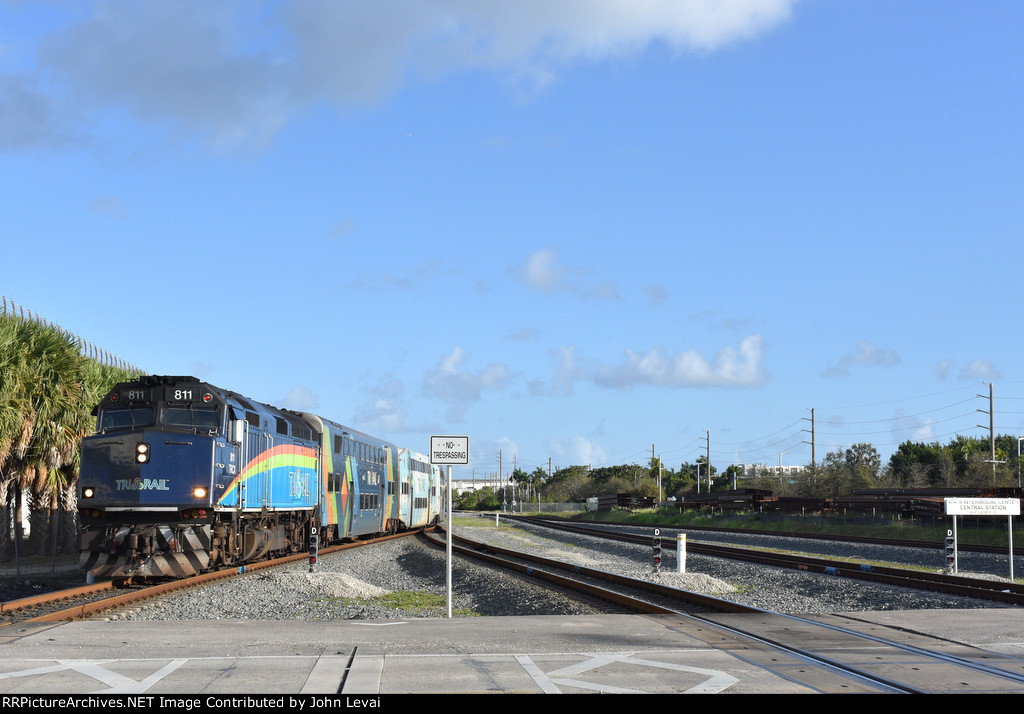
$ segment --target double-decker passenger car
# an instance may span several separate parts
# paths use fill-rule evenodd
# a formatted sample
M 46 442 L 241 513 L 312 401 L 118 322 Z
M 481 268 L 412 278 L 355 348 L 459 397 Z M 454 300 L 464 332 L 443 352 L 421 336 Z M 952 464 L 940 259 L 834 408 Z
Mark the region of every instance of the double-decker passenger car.
M 301 551 L 309 546 L 311 529 L 317 527 L 320 543 L 423 527 L 439 521 L 444 486 L 440 469 L 429 464 L 424 456 L 318 416 L 270 406 L 190 377 L 148 376 L 117 385 L 96 408 L 97 433 L 83 440 L 79 488 L 82 567 L 96 577 L 182 577 L 213 568 L 250 562 L 269 555 Z

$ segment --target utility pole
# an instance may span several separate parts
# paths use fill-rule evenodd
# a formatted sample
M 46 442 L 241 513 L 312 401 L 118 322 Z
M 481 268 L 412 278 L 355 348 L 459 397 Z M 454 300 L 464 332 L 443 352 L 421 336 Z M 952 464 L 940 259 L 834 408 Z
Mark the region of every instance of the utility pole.
M 992 465 L 993 475 L 993 480 L 995 480 L 996 470 L 995 448 L 994 441 L 994 398 L 993 383 L 988 383 L 982 382 L 989 387 L 989 393 L 988 397 L 989 403 L 989 410 L 978 409 L 977 411 L 988 414 L 990 418 L 988 427 L 990 434 L 990 457 Z M 985 398 L 984 395 L 978 394 L 978 398 Z M 981 428 L 987 428 L 981 425 L 977 425 Z
M 658 458 L 658 475 L 657 479 L 658 491 L 658 501 L 660 502 L 662 499 L 661 483 L 662 473 L 660 458 Z M 655 460 L 655 446 L 652 442 L 652 465 Z
M 708 493 L 710 493 L 712 485 L 711 475 L 712 475 L 710 459 L 710 432 L 706 430 L 706 437 L 707 441 L 706 448 L 706 463 L 707 467 L 708 487 Z
M 1020 489 L 1022 482 L 1022 470 L 1021 466 L 1022 446 L 1024 446 L 1024 438 L 1018 437 L 1017 440 L 1017 445 L 1018 449 L 1017 454 L 1018 485 Z
M 815 426 L 814 409 L 810 407 L 811 416 L 809 420 L 811 423 L 811 427 L 810 431 L 811 435 L 811 439 L 810 444 L 812 448 L 812 457 L 811 462 L 812 470 L 816 467 L 815 452 Z M 807 420 L 807 417 L 802 419 Z

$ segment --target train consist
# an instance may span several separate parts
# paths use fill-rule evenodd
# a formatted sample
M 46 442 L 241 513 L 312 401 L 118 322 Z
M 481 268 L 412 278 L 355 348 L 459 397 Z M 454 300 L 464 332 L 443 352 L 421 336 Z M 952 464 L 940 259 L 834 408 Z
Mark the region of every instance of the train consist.
M 324 543 L 424 527 L 440 520 L 445 486 L 440 467 L 429 464 L 428 457 L 315 415 L 272 407 L 190 377 L 150 376 L 119 384 L 96 406 L 97 433 L 83 439 L 79 482 L 80 566 L 95 577 L 184 577 L 215 568 L 235 566 L 272 555 L 304 551 L 314 542 Z

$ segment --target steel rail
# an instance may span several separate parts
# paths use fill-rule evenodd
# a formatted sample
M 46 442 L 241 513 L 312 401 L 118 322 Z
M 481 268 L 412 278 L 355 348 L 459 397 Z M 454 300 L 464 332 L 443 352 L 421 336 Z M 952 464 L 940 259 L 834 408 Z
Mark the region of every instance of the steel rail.
M 806 624 L 811 624 L 901 649 L 907 652 L 943 660 L 955 665 L 1024 684 L 1024 673 L 1013 672 L 985 663 L 980 663 L 960 657 L 930 650 L 863 633 L 791 614 L 772 613 L 777 616 Z M 919 573 L 890 568 L 873 568 L 878 578 L 871 578 L 871 573 L 842 568 L 838 573 L 907 587 L 922 588 L 920 584 L 913 581 L 918 579 L 943 585 L 942 578 L 950 577 L 935 573 Z M 948 586 L 947 592 L 966 594 L 971 593 L 972 597 L 991 599 L 993 594 L 988 588 L 1013 588 L 1011 593 L 994 593 L 1005 595 L 1008 601 L 1021 605 L 1021 586 L 1008 583 L 965 578 L 970 583 L 983 589 L 980 593 L 970 586 L 961 588 L 954 585 Z M 556 528 L 568 532 L 580 532 L 627 542 L 642 544 L 650 544 L 650 538 L 633 534 L 607 531 L 566 524 L 567 528 Z M 718 546 L 708 546 L 708 554 L 715 554 L 723 548 L 732 553 L 732 557 L 745 557 L 741 549 Z M 798 564 L 805 561 L 815 563 L 816 559 L 789 556 L 782 558 Z M 549 523 L 542 520 L 541 524 L 550 527 Z M 688 549 L 692 549 L 693 543 L 688 543 Z M 750 560 L 760 560 L 756 558 L 743 558 Z M 1018 662 L 1019 658 L 1011 658 Z
M 960 656 L 948 654 L 815 620 L 736 604 L 738 609 L 728 609 L 728 602 L 650 582 L 609 573 L 490 545 L 453 535 L 453 539 L 463 543 L 457 550 L 462 554 L 521 572 L 530 576 L 550 581 L 554 576 L 550 573 L 519 565 L 505 558 L 524 559 L 544 566 L 587 575 L 619 584 L 702 604 L 723 605 L 722 612 L 740 612 L 780 617 L 811 627 L 822 628 L 860 640 L 885 646 L 939 663 L 970 670 L 1001 680 L 1024 684 L 1024 673 L 1018 673 L 987 663 L 978 662 Z M 559 579 L 562 586 L 586 591 L 590 595 L 628 606 L 635 605 L 637 611 L 647 613 L 667 613 L 695 620 L 707 626 L 779 650 L 799 659 L 893 693 L 925 693 L 921 689 L 888 677 L 877 675 L 855 666 L 787 644 L 775 638 L 759 635 L 737 626 L 724 624 L 699 613 L 682 611 L 658 605 L 624 594 L 572 580 L 564 584 Z M 1019 667 L 1023 660 L 1015 657 L 999 656 Z M 601 595 L 612 591 L 613 596 Z M 428 538 L 437 546 L 442 545 Z
M 773 613 L 780 617 L 807 624 L 811 624 L 844 634 L 856 636 L 863 639 L 898 648 L 909 653 L 941 660 L 955 665 L 1012 681 L 1024 684 L 1024 672 L 1012 672 L 987 663 L 979 663 L 963 657 L 947 654 L 869 634 L 863 633 L 836 625 L 817 621 L 795 615 L 779 613 Z M 1024 664 L 1020 658 L 1004 655 L 999 655 L 1009 660 Z
M 908 570 L 884 566 L 840 562 L 807 556 L 780 554 L 749 548 L 704 544 L 687 541 L 687 551 L 715 557 L 722 557 L 811 572 L 924 590 L 1024 606 L 1024 586 L 1014 583 Z M 650 544 L 652 537 L 573 524 L 561 523 L 549 520 L 515 516 L 514 519 L 557 530 L 642 545 Z
M 847 535 L 832 535 L 817 533 L 765 530 L 746 528 L 734 528 L 718 526 L 683 526 L 672 523 L 661 524 L 657 523 L 646 523 L 646 527 L 716 533 L 743 534 L 759 536 L 770 536 L 785 537 L 809 540 L 819 540 L 919 548 L 932 550 L 945 548 L 944 542 L 914 540 L 893 538 L 889 539 L 869 536 Z M 966 543 L 957 543 L 957 550 L 1002 555 L 1008 555 L 1008 546 L 996 546 Z M 521 516 L 525 518 L 533 518 L 539 521 L 549 521 L 556 522 L 561 519 L 538 516 Z M 1024 555 L 1024 546 L 1014 546 L 1014 555 Z M 609 526 L 628 526 L 633 525 L 626 523 L 604 522 Z
M 118 595 L 77 605 L 23 620 L 21 622 L 51 622 L 75 620 L 91 616 L 103 611 L 151 598 L 256 571 L 308 559 L 308 554 L 296 554 L 200 574 L 186 578 L 168 581 Z M 10 612 L 50 604 L 61 600 L 90 595 L 115 587 L 111 581 L 58 591 L 7 602 L 0 605 L 0 612 Z M 318 552 L 320 556 L 403 537 L 414 535 L 419 531 L 408 531 L 401 533 L 388 535 L 325 547 Z
M 551 572 L 512 562 L 507 558 L 516 558 L 557 570 L 567 571 L 585 577 L 642 590 L 665 597 L 684 600 L 718 612 L 747 613 L 763 611 L 730 601 L 666 586 L 659 583 L 631 578 L 606 571 L 558 561 L 482 543 L 453 534 L 453 541 L 464 545 L 452 547 L 462 554 L 482 560 L 487 560 L 529 576 L 555 582 L 561 586 L 582 591 L 589 595 L 615 601 L 614 597 L 602 597 L 613 592 L 572 578 L 566 578 Z M 679 611 L 627 596 L 628 600 L 621 604 L 634 603 L 651 608 L 644 611 L 671 614 Z M 444 545 L 433 538 L 425 537 L 432 545 L 440 546 Z
M 0 603 L 0 613 L 8 613 L 52 603 L 60 600 L 93 595 L 116 587 L 112 581 L 106 581 L 89 585 L 79 586 L 30 596 Z
M 644 614 L 666 614 L 695 620 L 707 627 L 777 650 L 801 661 L 861 682 L 887 693 L 923 693 L 923 691 L 889 678 L 867 672 L 858 668 L 731 625 L 724 624 L 695 613 L 668 607 L 603 587 L 560 576 L 552 572 L 516 563 L 513 559 L 523 559 L 533 563 L 667 596 L 687 602 L 716 607 L 719 612 L 774 615 L 775 613 L 651 582 L 510 550 L 453 535 L 453 540 L 464 544 L 453 548 L 453 552 L 537 579 L 627 607 Z M 444 547 L 443 543 L 428 537 L 427 541 L 439 548 Z

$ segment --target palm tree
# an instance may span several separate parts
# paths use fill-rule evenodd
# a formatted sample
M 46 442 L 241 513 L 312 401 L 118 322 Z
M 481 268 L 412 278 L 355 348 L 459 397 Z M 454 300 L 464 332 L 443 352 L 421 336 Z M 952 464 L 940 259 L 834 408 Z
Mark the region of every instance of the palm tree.
M 30 494 L 31 522 L 31 549 L 38 553 L 44 552 L 58 507 L 60 488 L 68 484 L 63 466 L 73 463 L 80 441 L 80 428 L 83 390 L 80 376 L 84 359 L 72 339 L 35 323 L 25 323 L 23 332 L 32 381 L 26 385 L 32 421 L 31 437 L 19 485 Z
M 110 387 L 130 376 L 126 371 L 98 364 L 80 354 L 77 343 L 68 335 L 50 327 L 0 315 L 0 506 L 4 511 L 5 523 L 10 522 L 12 499 L 17 532 L 20 537 L 20 494 L 29 493 L 31 524 L 30 550 L 41 553 L 52 549 L 59 528 L 57 516 L 63 511 L 70 516 L 72 543 L 77 513 L 73 497 L 80 457 L 79 451 L 81 438 L 92 431 L 91 411 Z M 0 528 L 0 532 L 7 536 L 7 528 Z
M 26 352 L 23 347 L 20 321 L 10 316 L 0 315 L 0 507 L 2 511 L 3 525 L 0 529 L 0 553 L 7 554 L 12 546 L 11 532 L 8 527 L 18 508 L 18 498 L 16 492 L 16 482 L 22 471 L 22 461 L 27 453 L 31 434 L 31 420 L 28 415 L 27 385 L 29 380 Z M 20 535 L 20 520 L 16 532 Z

